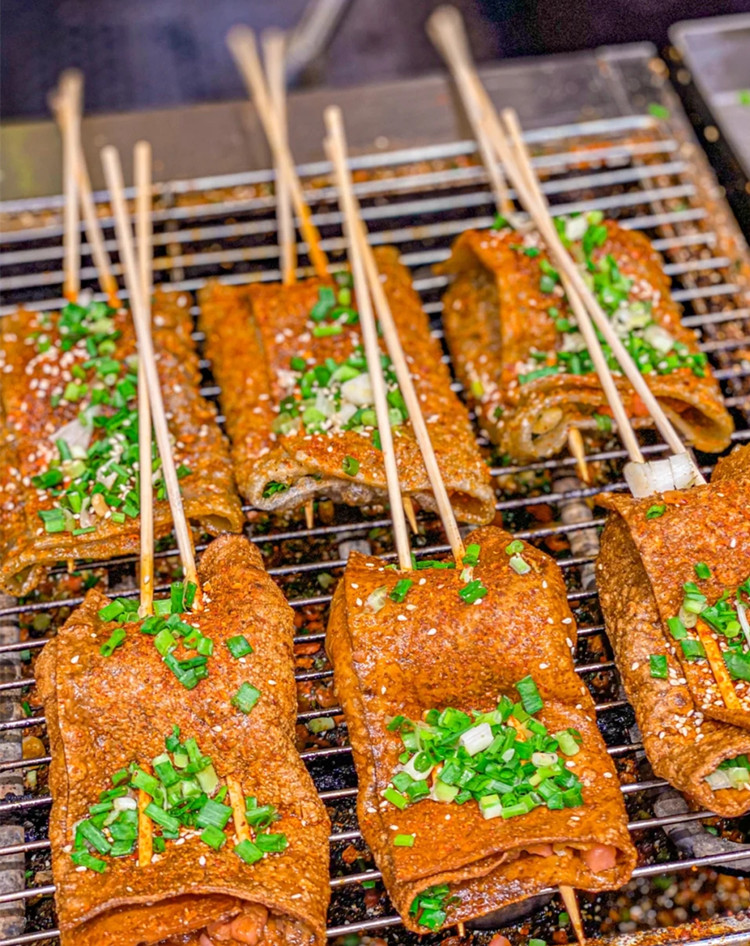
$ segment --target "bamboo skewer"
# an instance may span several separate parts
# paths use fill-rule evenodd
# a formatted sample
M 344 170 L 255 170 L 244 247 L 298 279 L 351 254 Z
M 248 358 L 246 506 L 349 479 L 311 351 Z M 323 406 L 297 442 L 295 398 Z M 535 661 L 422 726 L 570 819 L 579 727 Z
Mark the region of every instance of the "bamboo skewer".
M 82 90 L 82 74 L 77 70 L 66 70 L 60 77 L 57 94 L 55 98 L 58 104 L 63 145 L 64 231 L 63 235 L 64 269 L 63 295 L 69 301 L 76 302 L 80 291 L 80 222 L 78 196 L 79 192 L 77 174 L 80 131 L 80 114 Z
M 75 160 L 74 175 L 91 255 L 96 269 L 100 287 L 112 309 L 119 306 L 117 283 L 113 273 L 96 212 L 91 184 L 82 144 L 80 112 L 82 93 L 82 76 L 77 70 L 70 70 L 61 77 L 59 86 L 50 96 L 50 106 L 59 127 L 64 142 L 70 138 L 75 148 Z
M 421 406 L 385 291 L 380 278 L 375 257 L 367 240 L 367 233 L 353 192 L 350 196 L 352 206 L 356 215 L 355 224 L 359 246 L 363 259 L 369 287 L 388 350 L 425 465 L 441 519 L 457 564 L 461 565 L 465 552 L 460 533 L 424 418 Z M 346 146 L 340 109 L 331 106 L 325 113 L 326 122 L 330 135 L 339 139 L 341 149 L 346 157 Z
M 139 493 L 140 505 L 140 603 L 139 614 L 143 617 L 153 614 L 153 589 L 154 583 L 153 550 L 154 539 L 153 526 L 152 447 L 152 426 L 148 389 L 141 356 L 139 357 L 138 376 Z M 134 176 L 136 192 L 136 226 L 139 280 L 150 332 L 151 321 L 151 148 L 147 142 L 141 141 L 134 146 Z
M 262 37 L 266 75 L 271 105 L 276 115 L 283 147 L 288 149 L 285 84 L 285 35 L 279 30 L 273 29 L 265 32 Z M 292 285 L 296 280 L 296 241 L 290 196 L 291 190 L 289 183 L 278 161 L 275 160 L 275 185 L 277 224 L 280 252 L 280 268 L 284 285 Z
M 283 285 L 293 285 L 296 281 L 297 254 L 291 196 L 293 185 L 288 178 L 288 166 L 274 153 L 277 226 L 280 254 L 280 268 Z M 281 146 L 288 150 L 286 115 L 284 60 L 284 37 L 281 31 L 273 29 L 263 34 L 263 46 L 270 108 L 276 119 Z M 314 525 L 314 502 L 310 498 L 304 505 L 306 527 L 311 530 Z
M 133 312 L 138 343 L 147 384 L 155 432 L 162 464 L 162 470 L 171 509 L 178 546 L 186 580 L 195 584 L 197 589 L 196 602 L 201 596 L 190 529 L 184 511 L 171 445 L 149 323 L 134 251 L 132 229 L 125 199 L 121 165 L 118 150 L 111 145 L 101 151 L 106 182 L 110 192 L 122 265 Z
M 461 13 L 454 7 L 447 4 L 437 7 L 428 20 L 426 28 L 431 41 L 448 65 L 462 101 L 475 139 L 481 159 L 487 173 L 498 213 L 510 220 L 518 228 L 517 216 L 502 169 L 495 155 L 490 141 L 481 124 L 481 116 L 470 93 L 470 72 L 474 69 Z M 454 51 L 460 47 L 461 56 L 454 58 Z M 472 69 L 465 68 L 469 63 Z
M 567 280 L 567 293 L 571 284 L 580 299 L 584 322 L 590 319 L 605 338 L 624 373 L 643 402 L 666 443 L 675 454 L 686 453 L 687 449 L 652 392 L 632 358 L 625 348 L 611 323 L 583 278 L 577 266 L 561 242 L 549 214 L 549 208 L 533 171 L 527 149 L 523 141 L 517 116 L 513 110 L 506 109 L 503 113 L 519 162 L 521 173 L 525 172 L 531 192 L 531 196 L 538 208 L 538 223 L 544 223 L 545 240 Z M 706 482 L 696 467 L 696 481 Z M 581 327 L 581 320 L 575 305 L 574 311 Z M 570 293 L 567 298 L 572 301 Z
M 419 532 L 414 505 L 412 499 L 407 493 L 402 496 L 402 503 L 407 521 L 411 530 L 416 536 Z
M 274 112 L 258 54 L 254 32 L 246 26 L 235 26 L 227 34 L 227 44 L 242 74 L 251 95 L 273 153 L 274 161 L 286 178 L 300 226 L 315 273 L 322 278 L 326 278 L 328 274 L 326 257 L 320 246 L 320 237 L 305 199 L 288 144 L 280 126 L 279 116 Z
M 412 566 L 409 538 L 402 502 L 393 437 L 390 425 L 385 383 L 381 361 L 381 351 L 378 341 L 376 324 L 367 284 L 365 265 L 358 238 L 357 215 L 340 127 L 332 117 L 331 110 L 326 110 L 326 120 L 329 136 L 326 140 L 326 150 L 334 168 L 343 220 L 343 225 L 358 307 L 360 323 L 378 424 L 396 545 L 400 570 L 410 570 Z

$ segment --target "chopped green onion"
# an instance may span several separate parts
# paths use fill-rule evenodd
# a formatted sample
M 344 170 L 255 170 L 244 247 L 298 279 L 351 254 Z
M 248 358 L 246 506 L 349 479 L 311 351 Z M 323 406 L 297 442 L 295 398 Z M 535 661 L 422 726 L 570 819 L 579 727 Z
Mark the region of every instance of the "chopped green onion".
M 519 575 L 524 575 L 531 571 L 531 566 L 519 555 L 515 555 L 510 558 L 509 565 Z
M 697 562 L 694 567 L 695 573 L 698 578 L 702 580 L 706 580 L 711 578 L 711 571 L 709 567 L 706 563 L 702 562 Z
M 358 460 L 350 456 L 345 456 L 342 462 L 342 468 L 345 474 L 351 476 L 355 476 L 358 472 L 360 468 L 360 464 Z
M 415 834 L 398 834 L 394 836 L 393 841 L 394 846 L 399 847 L 413 847 L 415 840 Z
M 505 549 L 507 555 L 513 555 L 522 553 L 524 549 L 524 543 L 520 540 L 513 540 Z
M 390 593 L 389 597 L 394 601 L 401 604 L 405 599 L 410 589 L 414 583 L 412 579 L 400 579 Z
M 71 860 L 78 866 L 82 866 L 100 873 L 107 871 L 107 866 L 106 862 L 90 854 L 86 851 L 73 851 L 71 855 Z
M 462 560 L 462 564 L 469 567 L 474 567 L 479 564 L 480 546 L 479 544 L 474 543 L 466 546 L 465 553 Z
M 458 593 L 460 598 L 467 604 L 472 604 L 484 597 L 489 592 L 479 579 L 475 579 L 464 586 Z
M 126 638 L 126 632 L 124 628 L 120 627 L 114 630 L 106 642 L 100 646 L 100 654 L 105 657 L 111 656 L 117 648 L 123 644 Z
M 685 625 L 679 617 L 670 617 L 667 622 L 671 636 L 676 640 L 684 640 L 687 636 L 687 631 Z
M 390 787 L 383 790 L 383 797 L 400 809 L 405 809 L 408 805 L 408 799 L 401 793 Z
M 544 704 L 533 678 L 529 675 L 514 685 L 520 696 L 523 707 L 526 712 L 532 715 L 542 709 Z
M 685 639 L 680 641 L 683 655 L 688 660 L 695 660 L 705 658 L 706 654 L 703 644 L 699 640 Z
M 613 426 L 611 417 L 607 415 L 603 415 L 598 413 L 594 413 L 593 418 L 596 424 L 597 429 L 602 432 L 610 432 Z
M 650 674 L 652 678 L 665 679 L 668 677 L 668 668 L 666 655 L 655 655 L 653 654 L 649 656 Z
M 231 655 L 236 659 L 240 658 L 253 653 L 252 647 L 244 635 L 238 635 L 227 640 L 226 645 L 229 650 Z
M 649 520 L 661 517 L 666 511 L 666 504 L 653 504 L 646 512 L 646 519 Z
M 281 833 L 267 833 L 265 834 L 257 834 L 255 840 L 256 846 L 264 853 L 279 853 L 285 850 L 288 845 L 288 840 L 285 834 Z
M 258 701 L 261 695 L 260 691 L 249 683 L 244 682 L 236 693 L 231 699 L 231 704 L 237 708 L 243 713 L 247 714 L 251 711 Z
M 244 840 L 235 845 L 234 851 L 246 864 L 251 865 L 262 859 L 265 856 L 258 846 L 249 840 Z
M 166 830 L 179 832 L 180 828 L 180 824 L 179 820 L 151 801 L 145 808 L 144 813 L 146 816 Z

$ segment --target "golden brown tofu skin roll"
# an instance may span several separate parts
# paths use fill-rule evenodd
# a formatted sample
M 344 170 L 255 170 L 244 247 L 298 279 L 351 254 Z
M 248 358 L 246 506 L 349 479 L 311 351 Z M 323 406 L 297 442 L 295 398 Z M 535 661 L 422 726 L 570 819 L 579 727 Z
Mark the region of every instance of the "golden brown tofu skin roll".
M 459 237 L 448 260 L 438 268 L 454 278 L 444 297 L 444 327 L 455 370 L 476 405 L 482 427 L 503 452 L 521 462 L 554 455 L 565 448 L 568 431 L 574 427 L 595 438 L 612 430 L 611 412 L 543 242 L 535 232 L 523 234 L 508 229 L 466 232 Z M 704 354 L 699 351 L 694 334 L 680 325 L 681 311 L 670 295 L 670 281 L 664 272 L 661 258 L 643 234 L 622 228 L 612 221 L 587 223 L 584 218 L 569 218 L 566 227 L 574 226 L 570 252 L 586 266 L 587 277 L 625 344 L 639 363 L 650 388 L 684 439 L 703 451 L 718 452 L 728 447 L 733 425 Z M 652 425 L 650 417 L 612 356 L 608 359 L 630 418 L 637 428 Z
M 295 285 L 263 284 L 232 288 L 213 282 L 200 295 L 200 323 L 206 335 L 206 352 L 219 385 L 238 485 L 244 498 L 258 508 L 270 510 L 296 509 L 319 495 L 351 505 L 381 504 L 386 498 L 385 472 L 374 426 L 374 411 L 356 310 L 350 287 L 310 279 Z M 486 465 L 476 445 L 466 410 L 450 387 L 450 374 L 441 360 L 440 344 L 430 335 L 429 321 L 394 248 L 376 250 L 378 266 L 414 379 L 443 477 L 459 520 L 484 524 L 494 517 L 494 498 Z M 389 399 L 402 491 L 428 510 L 436 509 L 421 455 L 392 368 L 387 360 Z
M 39 656 L 37 678 L 49 729 L 52 756 L 50 838 L 62 946 L 150 946 L 154 944 L 235 944 L 323 946 L 329 891 L 329 817 L 293 744 L 297 706 L 293 666 L 293 613 L 263 568 L 259 552 L 242 537 L 222 536 L 207 548 L 200 564 L 204 610 L 161 616 L 161 631 L 142 622 L 122 623 L 105 619 L 118 606 L 94 589 Z M 198 639 L 212 641 L 212 649 L 199 645 L 207 675 L 189 688 L 174 672 L 197 654 L 185 644 L 196 630 Z M 149 833 L 154 856 L 140 867 L 139 846 Z M 96 816 L 106 798 L 122 811 Z M 179 643 L 169 651 L 163 646 L 164 626 Z M 149 801 L 140 823 L 132 806 Z M 162 651 L 178 661 L 177 666 L 161 656 Z M 114 648 L 113 632 L 124 637 Z
M 596 573 L 601 605 L 620 674 L 641 730 L 648 758 L 655 773 L 708 809 L 730 818 L 750 811 L 750 645 L 746 616 L 750 598 L 750 448 L 743 447 L 719 462 L 710 484 L 638 500 L 622 495 L 605 494 L 600 501 L 611 511 L 602 538 Z M 721 687 L 712 665 L 722 676 Z
M 636 861 L 617 775 L 596 724 L 593 700 L 574 668 L 572 653 L 576 632 L 561 573 L 552 558 L 492 526 L 474 531 L 466 551 L 478 561 L 471 576 L 440 566 L 398 573 L 377 559 L 353 553 L 334 596 L 327 637 L 337 692 L 346 716 L 359 785 L 357 818 L 382 874 L 389 894 L 408 928 L 419 933 L 473 919 L 562 883 L 592 891 L 618 888 L 628 880 Z M 433 756 L 444 745 L 446 755 Z
M 0 589 L 14 595 L 26 594 L 38 584 L 48 567 L 61 560 L 105 558 L 137 552 L 139 545 L 137 465 L 137 389 L 135 381 L 135 337 L 131 316 L 125 309 L 116 313 L 97 303 L 87 309 L 72 306 L 53 314 L 17 311 L 2 320 L 0 339 Z M 243 516 L 235 487 L 226 440 L 215 420 L 215 408 L 199 394 L 200 376 L 188 295 L 157 291 L 153 302 L 153 336 L 159 372 L 186 514 L 193 525 L 211 534 L 242 530 Z M 159 498 L 160 469 L 155 476 L 154 530 L 157 537 L 168 534 L 173 524 L 167 498 Z M 107 439 L 112 444 L 105 457 L 95 453 Z

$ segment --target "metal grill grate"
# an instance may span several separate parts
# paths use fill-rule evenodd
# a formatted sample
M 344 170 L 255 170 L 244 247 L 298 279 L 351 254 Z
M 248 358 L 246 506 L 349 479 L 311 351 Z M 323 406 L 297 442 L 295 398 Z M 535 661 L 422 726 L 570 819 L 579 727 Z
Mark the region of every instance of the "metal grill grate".
M 600 209 L 618 218 L 624 226 L 645 231 L 665 256 L 677 299 L 685 305 L 685 324 L 697 330 L 737 422 L 734 442 L 750 441 L 750 311 L 741 257 L 743 248 L 699 156 L 678 133 L 680 128 L 641 115 L 537 130 L 527 135 L 555 213 Z M 483 171 L 475 162 L 473 144 L 462 142 L 355 158 L 355 185 L 375 244 L 398 244 L 429 313 L 437 317 L 444 280 L 431 274 L 428 266 L 446 257 L 452 239 L 465 228 L 489 226 L 493 214 Z M 279 278 L 270 171 L 159 185 L 155 215 L 155 278 L 183 290 L 195 290 L 211 275 L 232 283 Z M 595 592 L 581 579 L 591 558 L 558 554 L 580 627 L 577 670 L 590 685 L 609 752 L 617 762 L 636 840 L 646 839 L 635 875 L 638 879 L 749 860 L 747 850 L 687 858 L 665 840 L 664 826 L 709 818 L 709 811 L 659 817 L 652 813 L 651 796 L 666 784 L 643 768 L 642 753 L 604 635 Z M 370 540 L 392 560 L 388 518 L 367 516 L 357 510 L 336 509 L 337 520 L 306 529 L 296 523 L 264 531 L 250 509 L 250 538 L 260 545 L 303 624 L 317 623 L 319 627 L 294 639 L 301 648 L 319 646 L 311 665 L 297 670 L 299 685 L 315 687 L 316 702 L 303 690 L 299 724 L 341 714 L 327 690 L 332 672 L 321 649 L 331 573 L 342 570 L 349 542 Z M 345 847 L 360 840 L 353 809 L 356 782 L 344 725 L 338 724 L 302 753 L 332 814 L 333 895 L 329 936 L 358 932 L 386 936 L 401 923 L 382 897 L 374 912 L 365 907 L 361 884 L 381 877 L 366 861 L 341 859 Z M 0 241 L 4 314 L 15 304 L 49 309 L 61 305 L 60 199 L 56 198 L 0 205 L 6 224 Z M 563 504 L 594 496 L 599 488 L 569 488 L 575 462 L 568 457 L 521 466 L 503 465 L 496 457 L 497 508 L 516 535 L 558 550 L 574 531 L 601 527 L 602 516 L 574 526 L 561 524 Z M 53 570 L 50 586 L 24 603 L 0 601 L 0 627 L 37 620 L 28 637 L 0 644 L 0 668 L 7 664 L 13 672 L 0 677 L 0 739 L 27 732 L 43 734 L 44 717 L 20 715 L 20 688 L 34 684 L 18 658 L 27 650 L 33 657 L 82 595 L 69 592 L 64 567 Z M 27 836 L 10 844 L 0 840 L 0 858 L 23 854 L 36 871 L 48 867 L 49 842 L 44 835 L 49 804 L 44 775 L 50 756 L 23 760 L 19 745 L 0 764 L 0 781 L 37 770 L 38 789 L 0 803 L 0 823 L 26 824 Z M 325 251 L 335 260 L 342 258 L 341 220 L 323 163 L 301 167 Z M 46 901 L 55 893 L 53 884 L 38 884 L 0 894 L 0 910 L 27 903 L 29 932 L 0 941 L 0 946 L 58 939 Z M 120 594 L 136 595 L 134 555 L 87 565 Z M 620 472 L 625 453 L 616 445 L 589 456 L 613 489 L 625 489 Z M 433 519 L 423 516 L 425 553 L 445 552 Z M 115 252 L 108 207 L 99 206 L 111 253 Z M 219 392 L 204 361 L 204 394 L 214 399 Z M 165 567 L 177 561 L 175 547 L 159 550 L 157 560 Z M 742 941 L 717 932 L 695 941 L 707 944 Z M 81 281 L 94 289 L 95 272 L 85 258 Z M 606 895 L 587 901 L 586 913 L 595 919 Z M 664 449 L 646 438 L 645 453 L 654 454 Z M 16 216 L 25 215 L 25 227 L 14 229 Z M 417 942 L 399 929 L 398 942 Z M 700 458 L 709 472 L 712 458 Z

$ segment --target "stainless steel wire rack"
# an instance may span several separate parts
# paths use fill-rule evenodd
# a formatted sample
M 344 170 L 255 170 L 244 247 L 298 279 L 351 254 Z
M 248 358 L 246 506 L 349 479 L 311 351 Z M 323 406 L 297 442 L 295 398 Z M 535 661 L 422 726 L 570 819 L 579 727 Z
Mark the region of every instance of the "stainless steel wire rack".
M 735 444 L 750 441 L 750 315 L 746 248 L 723 203 L 710 172 L 679 117 L 660 121 L 650 115 L 628 114 L 621 117 L 535 129 L 526 136 L 555 214 L 601 209 L 627 227 L 645 231 L 665 257 L 676 297 L 685 307 L 684 323 L 696 330 L 736 421 Z M 386 557 L 393 557 L 387 516 L 340 508 L 333 511 L 322 503 L 315 528 L 307 529 L 298 521 L 269 522 L 247 507 L 249 537 L 258 544 L 298 615 L 299 635 L 300 734 L 321 718 L 333 725 L 314 734 L 302 754 L 332 815 L 332 897 L 328 936 L 366 935 L 412 944 L 385 896 L 367 895 L 380 878 L 361 840 L 354 809 L 356 781 L 341 713 L 330 690 L 331 670 L 322 648 L 330 589 L 353 543 L 367 542 Z M 710 811 L 655 815 L 654 800 L 667 784 L 650 774 L 608 647 L 594 591 L 586 577 L 592 554 L 575 554 L 574 535 L 598 529 L 605 519 L 595 513 L 574 524 L 562 520 L 566 507 L 594 497 L 601 487 L 622 489 L 623 452 L 615 442 L 591 452 L 589 459 L 600 485 L 585 487 L 576 481 L 574 459 L 566 457 L 519 466 L 493 456 L 498 511 L 511 531 L 556 553 L 580 627 L 577 669 L 593 691 L 602 732 L 618 768 L 641 859 L 625 896 L 637 900 L 639 886 L 654 878 L 712 869 L 748 868 L 747 847 L 695 855 L 671 842 L 664 830 L 674 825 L 709 821 Z M 49 755 L 22 758 L 22 734 L 44 735 L 44 719 L 33 707 L 33 657 L 82 596 L 69 588 L 66 568 L 59 566 L 42 592 L 23 602 L 5 599 L 0 608 L 0 782 L 5 798 L 0 804 L 0 916 L 16 916 L 0 946 L 40 943 L 57 940 L 51 901 L 46 820 L 50 803 L 45 776 Z M 355 183 L 373 243 L 398 245 L 439 335 L 440 296 L 445 282 L 428 268 L 447 256 L 452 238 L 468 227 L 487 227 L 494 219 L 490 196 L 472 142 L 456 142 L 354 157 Z M 158 185 L 154 218 L 155 277 L 177 289 L 192 291 L 213 275 L 229 283 L 279 279 L 271 171 Z M 16 305 L 50 309 L 62 304 L 59 198 L 0 205 L 7 226 L 0 240 L 3 313 Z M 342 258 L 341 220 L 324 162 L 299 168 L 325 248 L 333 260 Z M 750 918 L 742 915 L 680 933 L 681 941 L 709 944 L 748 942 Z M 82 565 L 119 594 L 136 594 L 134 556 Z M 604 921 L 615 894 L 583 898 L 589 931 L 622 932 Z M 432 517 L 420 516 L 424 535 L 415 540 L 427 553 L 447 551 Z M 115 252 L 108 207 L 103 194 L 97 196 L 111 254 Z M 177 558 L 172 544 L 156 554 L 165 571 Z M 215 399 L 219 393 L 205 361 L 204 395 Z M 84 258 L 82 282 L 94 289 L 95 270 Z M 644 451 L 657 455 L 663 448 L 645 434 Z M 12 220 L 25 213 L 26 225 L 15 230 Z M 674 942 L 669 932 L 661 930 L 659 943 Z M 701 455 L 700 462 L 709 472 L 714 459 Z M 543 922 L 544 904 L 529 922 Z

